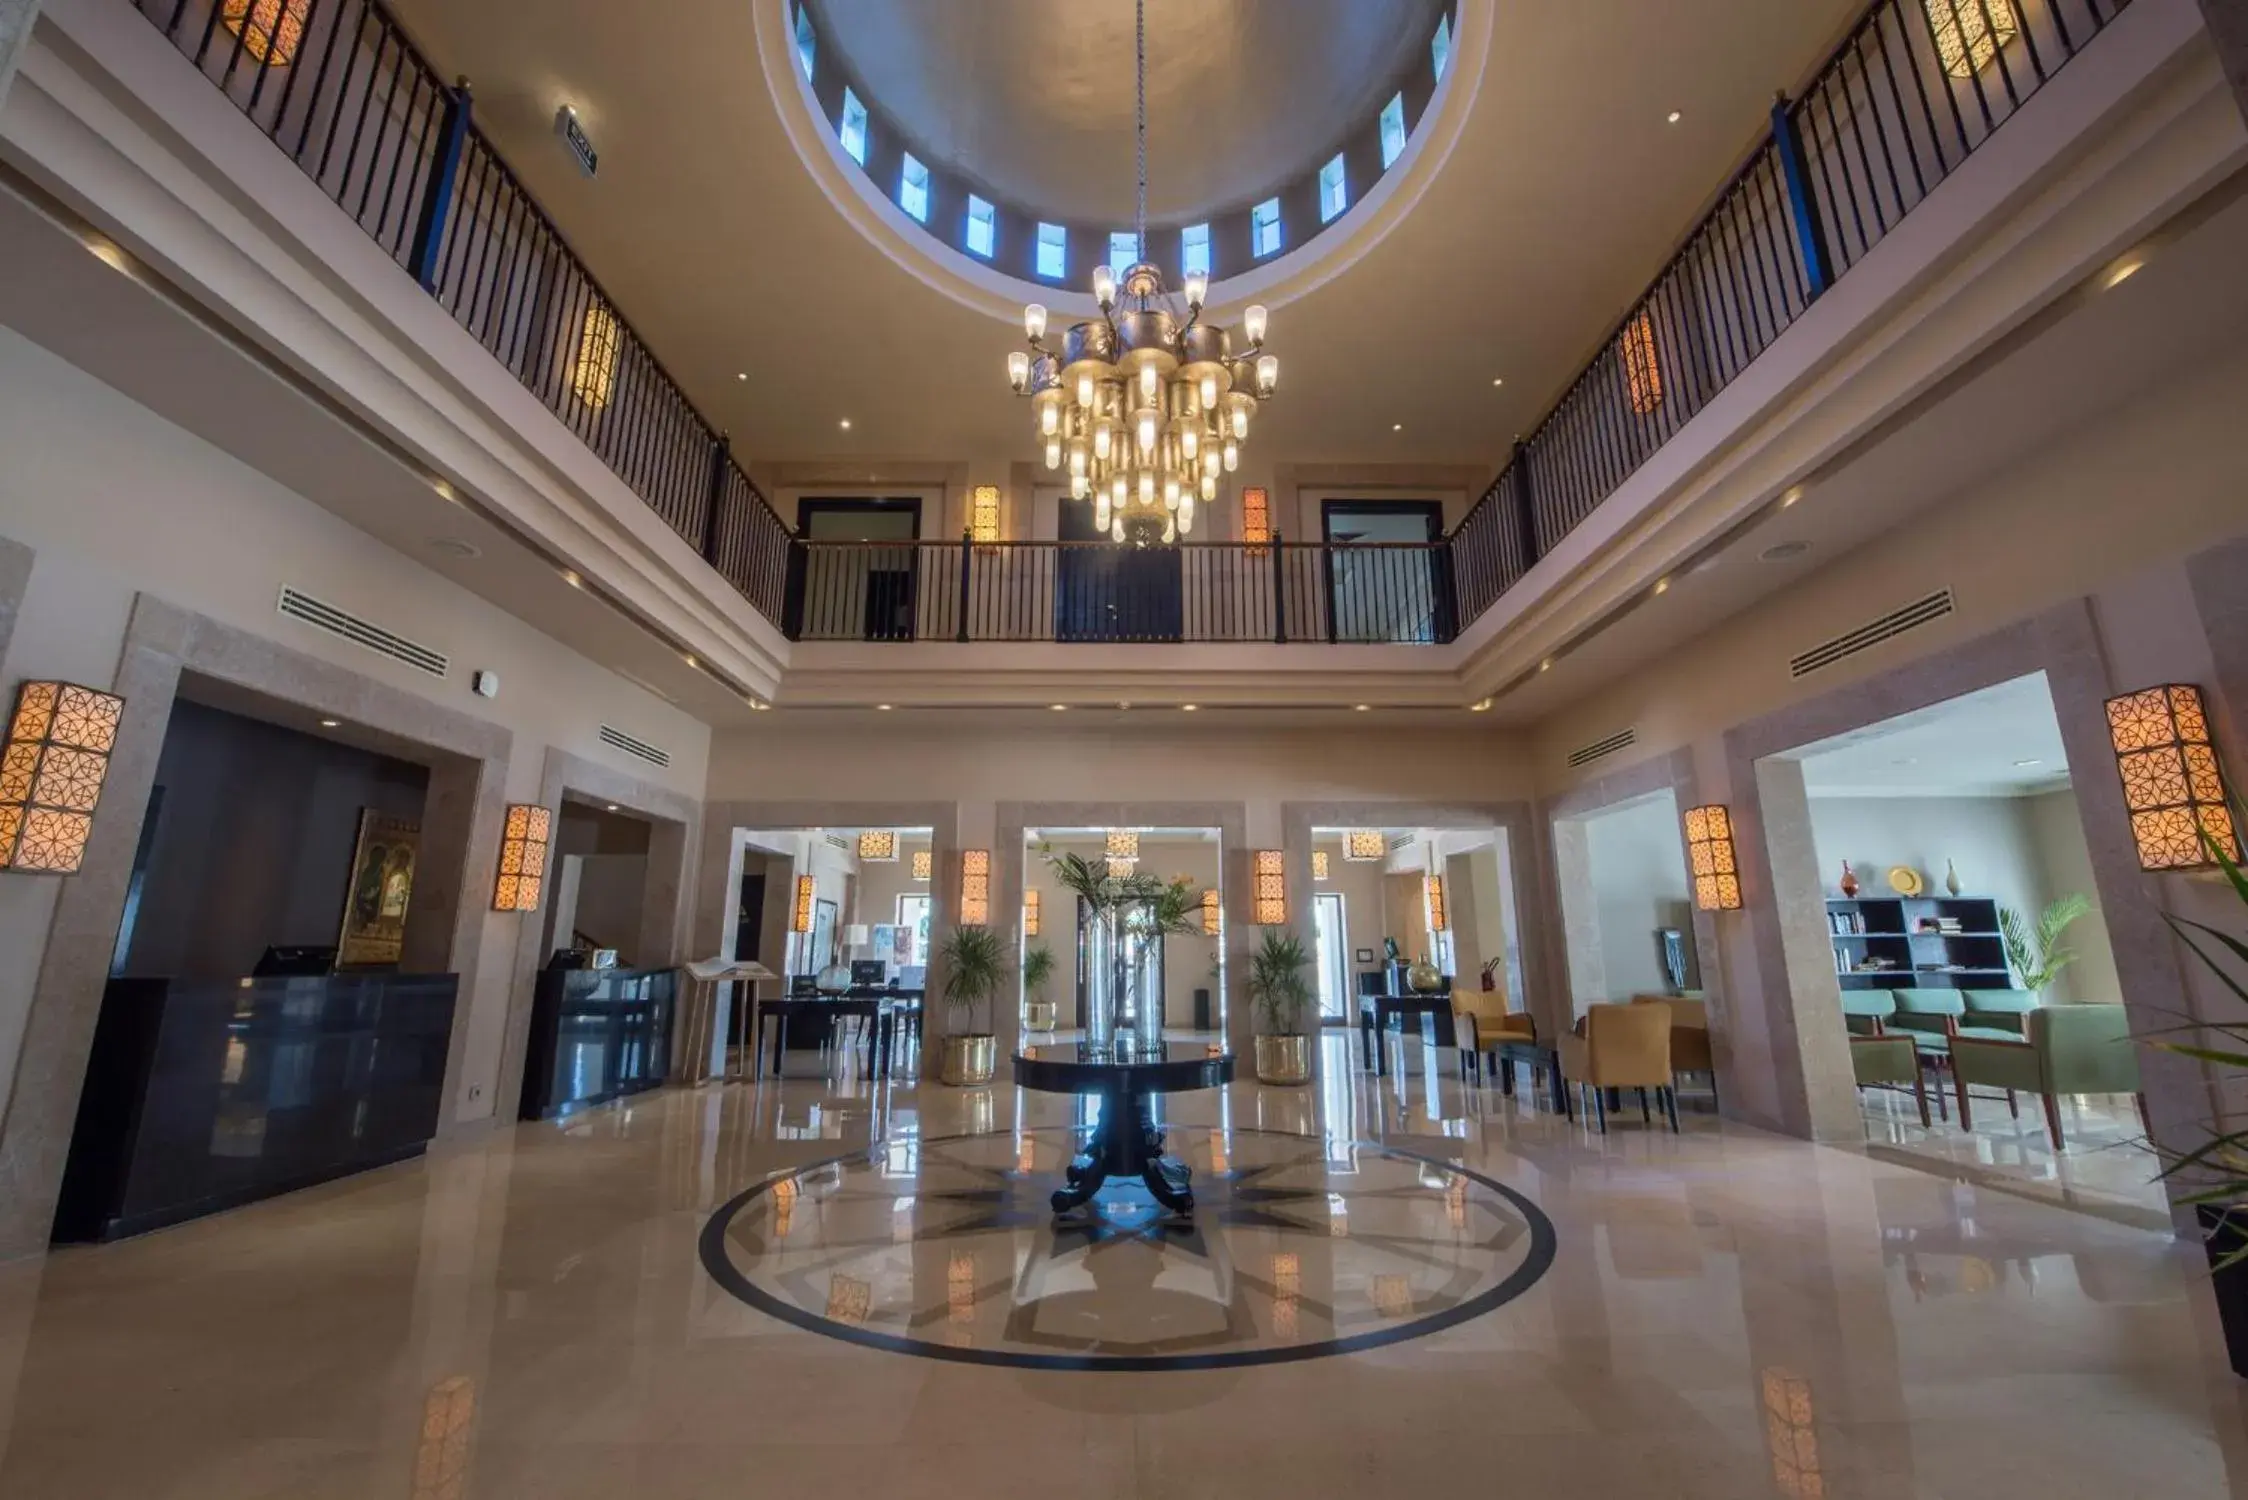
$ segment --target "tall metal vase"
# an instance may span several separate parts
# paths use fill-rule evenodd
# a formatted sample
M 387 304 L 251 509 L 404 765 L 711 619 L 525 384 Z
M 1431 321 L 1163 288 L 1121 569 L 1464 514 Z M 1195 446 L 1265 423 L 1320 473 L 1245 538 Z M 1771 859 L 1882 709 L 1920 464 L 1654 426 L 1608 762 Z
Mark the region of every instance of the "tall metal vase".
M 1160 1052 L 1163 1015 L 1160 953 L 1161 935 L 1156 931 L 1151 903 L 1130 902 L 1094 914 L 1084 929 L 1083 960 L 1086 979 L 1086 1046 L 1091 1056 L 1107 1058 Z

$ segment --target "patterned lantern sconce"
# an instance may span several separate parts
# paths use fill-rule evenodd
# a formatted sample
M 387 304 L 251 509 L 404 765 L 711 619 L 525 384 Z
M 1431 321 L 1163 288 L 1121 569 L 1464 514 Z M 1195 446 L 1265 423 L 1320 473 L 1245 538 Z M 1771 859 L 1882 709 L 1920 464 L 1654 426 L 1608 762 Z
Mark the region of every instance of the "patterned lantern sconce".
M 1262 850 L 1254 854 L 1254 919 L 1257 924 L 1267 926 L 1286 925 L 1287 917 L 1283 850 Z
M 1664 393 L 1655 329 L 1650 313 L 1644 312 L 1627 324 L 1620 337 L 1620 346 L 1629 402 L 1634 412 L 1643 415 L 1652 413 L 1662 404 Z
M 1314 881 L 1327 881 L 1330 877 L 1329 855 L 1327 851 L 1322 850 L 1312 853 Z
M 1111 831 L 1106 836 L 1105 855 L 1107 872 L 1113 877 L 1128 878 L 1135 873 L 1140 852 L 1140 835 L 1135 831 Z
M 0 751 L 0 869 L 59 874 L 74 873 L 80 869 L 118 733 L 124 699 L 95 689 L 54 681 L 27 681 L 21 686 L 4 751 Z
M 1203 931 L 1206 936 L 1217 937 L 1222 933 L 1222 909 L 1219 892 L 1215 887 L 1204 889 L 1201 900 L 1201 914 Z
M 859 860 L 870 862 L 896 862 L 899 856 L 898 835 L 893 831 L 881 831 L 869 830 L 860 832 L 857 847 Z
M 796 880 L 794 904 L 791 917 L 791 932 L 801 935 L 813 932 L 816 894 L 816 881 L 811 875 L 799 875 Z
M 973 541 L 979 544 L 995 544 L 1001 540 L 1000 531 L 1001 491 L 997 485 L 978 485 L 971 490 L 969 530 Z
M 1952 78 L 1966 80 L 1992 64 L 2001 49 L 2020 35 L 2021 22 L 2010 0 L 1922 0 L 1942 66 Z
M 2165 685 L 2109 699 L 2105 707 L 2141 867 L 2149 871 L 2194 869 L 2215 865 L 2207 845 L 2213 845 L 2234 862 L 2241 858 L 2240 836 L 2232 820 L 2200 689 L 2189 685 Z
M 973 849 L 963 851 L 960 926 L 983 926 L 989 922 L 989 907 L 990 851 Z
M 1269 491 L 1261 487 L 1247 487 L 1241 491 L 1242 515 L 1242 541 L 1253 549 L 1248 555 L 1253 558 L 1261 559 L 1267 555 L 1261 549 L 1270 543 L 1272 536 Z
M 1025 937 L 1037 937 L 1040 933 L 1041 893 L 1036 890 L 1027 890 L 1024 895 L 1024 912 L 1023 929 Z
M 548 807 L 523 804 L 507 806 L 493 909 L 505 912 L 535 912 L 541 901 L 548 860 L 552 816 Z
M 613 310 L 600 302 L 587 307 L 581 326 L 576 355 L 572 368 L 571 390 L 584 405 L 595 411 L 605 409 L 611 399 L 617 370 L 621 337 L 621 326 Z
M 1448 916 L 1443 879 L 1437 875 L 1425 876 L 1425 895 L 1429 928 L 1432 933 L 1440 933 L 1448 930 Z
M 1344 839 L 1344 858 L 1350 862 L 1367 862 L 1385 859 L 1388 852 L 1386 836 L 1380 830 L 1354 830 L 1346 833 Z
M 227 32 L 240 40 L 241 51 L 253 62 L 277 68 L 290 65 L 302 44 L 311 0 L 224 0 L 220 15 Z
M 912 879 L 925 882 L 931 880 L 933 875 L 933 852 L 929 850 L 921 850 L 914 853 L 912 859 Z
M 1728 809 L 1722 805 L 1709 805 L 1689 810 L 1685 815 L 1685 833 L 1697 907 L 1704 911 L 1737 910 L 1743 906 L 1733 834 Z

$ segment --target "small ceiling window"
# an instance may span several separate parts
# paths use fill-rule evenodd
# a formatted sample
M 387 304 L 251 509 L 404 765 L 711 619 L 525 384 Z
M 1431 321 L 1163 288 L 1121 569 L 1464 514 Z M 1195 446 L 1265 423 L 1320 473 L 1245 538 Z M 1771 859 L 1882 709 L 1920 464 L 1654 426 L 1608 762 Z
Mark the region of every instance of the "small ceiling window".
M 1141 260 L 1139 238 L 1135 232 L 1115 231 L 1109 235 L 1109 266 L 1120 275 Z
M 1043 278 L 1058 280 L 1067 274 L 1067 233 L 1063 225 L 1041 222 L 1037 229 L 1035 266 L 1036 274 Z
M 1407 141 L 1407 131 L 1403 95 L 1399 92 L 1384 108 L 1380 117 L 1380 134 L 1384 171 L 1388 170 L 1402 153 Z
M 1447 69 L 1452 47 L 1452 33 L 1448 14 L 1441 17 L 1432 42 L 1432 61 L 1436 78 L 1441 80 Z
M 929 172 L 925 165 L 909 152 L 903 155 L 898 197 L 901 208 L 917 220 L 926 223 L 929 209 Z
M 1282 242 L 1282 230 L 1280 200 L 1276 197 L 1258 204 L 1253 210 L 1251 225 L 1253 254 L 1260 258 L 1279 252 Z
M 1210 276 L 1211 270 L 1210 225 L 1204 223 L 1186 226 L 1182 231 L 1182 276 Z
M 1345 158 L 1339 153 L 1321 169 L 1319 177 L 1320 210 L 1322 223 L 1332 221 L 1348 207 L 1348 193 Z
M 839 132 L 842 148 L 856 161 L 864 166 L 867 142 L 868 115 L 865 107 L 852 90 L 846 87 L 843 97 L 842 115 Z
M 807 80 L 814 78 L 816 46 L 816 39 L 808 9 L 800 3 L 796 10 L 794 33 L 794 40 L 801 67 Z
M 968 199 L 965 241 L 967 249 L 973 254 L 988 259 L 994 255 L 996 246 L 996 219 L 993 204 L 971 194 Z

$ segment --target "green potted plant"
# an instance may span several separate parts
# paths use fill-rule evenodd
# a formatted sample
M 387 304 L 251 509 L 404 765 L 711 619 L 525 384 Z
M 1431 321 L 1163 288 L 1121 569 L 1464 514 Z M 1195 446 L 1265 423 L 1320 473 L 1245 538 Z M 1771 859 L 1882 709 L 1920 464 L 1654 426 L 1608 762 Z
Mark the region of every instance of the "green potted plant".
M 1997 915 L 2007 961 L 2018 977 L 2023 988 L 2042 996 L 2076 955 L 2060 943 L 2068 927 L 2090 912 L 2090 900 L 2080 893 L 2072 893 L 2055 900 L 2044 911 L 2033 928 L 2023 914 L 2010 907 L 2001 907 Z
M 1313 960 L 1299 937 L 1289 928 L 1268 928 L 1252 959 L 1245 988 L 1261 1027 L 1254 1041 L 1256 1073 L 1261 1083 L 1276 1085 L 1299 1085 L 1310 1081 L 1312 1038 L 1303 1028 L 1312 999 L 1312 987 L 1305 973 Z
M 1045 997 L 1045 988 L 1052 978 L 1056 965 L 1055 954 L 1043 943 L 1031 946 L 1023 955 L 1022 978 L 1026 997 L 1025 1012 L 1025 1028 L 1034 1032 L 1046 1032 L 1054 1029 L 1057 1018 L 1055 1003 Z
M 996 1037 L 990 1030 L 974 1031 L 979 1007 L 987 1007 L 1004 982 L 1004 946 L 998 934 L 988 926 L 954 926 L 939 949 L 946 972 L 941 994 L 949 1017 L 940 1060 L 940 1081 L 954 1086 L 978 1086 L 990 1083 L 996 1068 Z

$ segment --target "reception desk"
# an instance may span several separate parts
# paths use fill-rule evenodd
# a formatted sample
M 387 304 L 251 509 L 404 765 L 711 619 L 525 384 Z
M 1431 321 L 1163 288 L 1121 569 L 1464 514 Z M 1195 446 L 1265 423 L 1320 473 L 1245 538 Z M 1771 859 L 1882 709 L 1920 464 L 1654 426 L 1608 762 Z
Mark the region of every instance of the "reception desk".
M 54 1226 L 56 1242 L 108 1241 L 168 1225 L 419 1154 L 436 1131 L 457 991 L 457 976 L 372 973 L 209 982 L 117 977 L 106 986 Z
M 580 970 L 549 968 L 538 974 L 520 1109 L 521 1119 L 550 1118 L 660 1086 L 667 1080 L 679 970 Z

